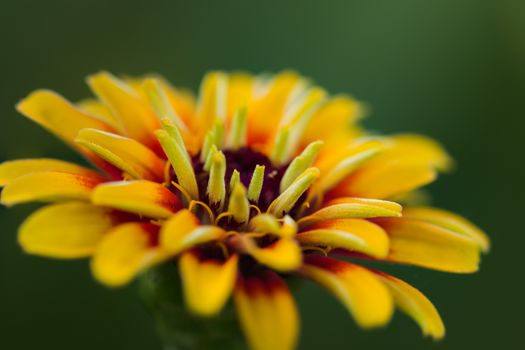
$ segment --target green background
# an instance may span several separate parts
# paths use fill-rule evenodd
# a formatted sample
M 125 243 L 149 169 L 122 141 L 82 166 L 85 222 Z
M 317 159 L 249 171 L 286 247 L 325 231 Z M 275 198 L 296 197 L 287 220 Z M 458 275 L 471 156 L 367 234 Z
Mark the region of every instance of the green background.
M 174 1 L 2 0 L 0 7 L 1 68 L 0 89 L 0 113 L 1 117 L 0 160 L 45 156 L 77 159 L 72 151 L 15 112 L 13 105 L 34 88 L 53 88 L 75 101 L 89 94 L 83 80 L 86 75 L 104 68 L 118 74 L 162 73 L 176 84 L 196 88 L 203 73 L 211 69 L 244 69 L 256 72 L 294 68 L 334 92 L 348 92 L 370 104 L 372 113 L 365 125 L 386 133 L 405 131 L 421 132 L 439 139 L 457 160 L 458 166 L 453 175 L 446 175 L 430 187 L 436 205 L 452 209 L 472 219 L 491 235 L 494 247 L 477 275 L 460 276 L 404 267 L 395 270 L 427 294 L 438 307 L 447 326 L 447 337 L 438 343 L 423 338 L 414 323 L 399 313 L 385 330 L 361 331 L 333 298 L 309 283 L 297 293 L 303 321 L 300 349 L 381 349 L 388 348 L 429 349 L 522 349 L 525 305 L 523 213 L 525 65 L 525 2 L 521 0 L 424 0 L 294 1 Z M 152 321 L 132 286 L 121 290 L 109 290 L 92 281 L 86 261 L 66 263 L 23 255 L 16 241 L 16 228 L 33 207 L 24 206 L 9 210 L 0 209 L 0 349 L 160 349 Z

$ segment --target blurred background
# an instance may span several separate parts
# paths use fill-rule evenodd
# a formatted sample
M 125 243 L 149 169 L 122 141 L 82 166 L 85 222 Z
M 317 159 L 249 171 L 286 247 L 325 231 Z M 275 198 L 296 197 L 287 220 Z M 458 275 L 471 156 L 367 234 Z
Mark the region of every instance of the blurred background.
M 177 1 L 1 0 L 0 25 L 2 76 L 0 80 L 0 160 L 45 156 L 75 160 L 77 156 L 54 137 L 14 112 L 15 103 L 35 88 L 55 89 L 74 101 L 89 95 L 83 77 L 104 68 L 118 74 L 162 73 L 175 84 L 196 89 L 203 74 L 210 69 L 241 69 L 257 72 L 294 68 L 334 93 L 348 92 L 371 105 L 371 116 L 364 122 L 367 127 L 386 133 L 407 131 L 424 133 L 440 140 L 457 160 L 457 170 L 429 187 L 436 206 L 446 207 L 467 216 L 491 235 L 494 249 L 484 259 L 479 274 L 461 276 L 401 267 L 396 272 L 427 294 L 439 309 L 447 326 L 447 337 L 439 343 L 423 338 L 415 324 L 399 312 L 388 328 L 372 331 L 361 331 L 334 298 L 310 283 L 296 293 L 303 320 L 300 349 L 383 349 L 387 347 L 414 349 L 518 349 L 523 341 L 525 280 L 523 276 L 525 233 L 522 228 L 525 120 L 525 0 L 458 0 L 232 1 Z M 128 349 L 160 349 L 152 320 L 133 287 L 110 291 L 92 280 L 86 261 L 67 263 L 23 255 L 16 241 L 16 228 L 33 207 L 24 206 L 9 210 L 0 207 L 0 349 Z

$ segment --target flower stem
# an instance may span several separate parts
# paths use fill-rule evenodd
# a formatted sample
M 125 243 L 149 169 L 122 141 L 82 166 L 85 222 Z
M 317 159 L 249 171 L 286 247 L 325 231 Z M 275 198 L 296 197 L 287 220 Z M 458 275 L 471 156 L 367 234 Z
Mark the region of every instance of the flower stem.
M 164 343 L 164 350 L 206 350 L 210 349 L 219 350 L 237 350 L 244 349 L 244 343 L 237 323 L 234 306 L 230 302 L 219 315 L 213 318 L 201 318 L 190 313 L 186 308 L 183 302 L 181 283 L 176 263 L 170 262 L 146 272 L 140 280 L 140 288 L 141 294 L 155 317 L 159 333 Z

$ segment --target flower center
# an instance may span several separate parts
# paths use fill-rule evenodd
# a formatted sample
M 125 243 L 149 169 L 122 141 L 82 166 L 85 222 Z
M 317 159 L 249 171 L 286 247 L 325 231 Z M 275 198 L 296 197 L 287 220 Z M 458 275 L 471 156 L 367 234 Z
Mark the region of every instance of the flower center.
M 224 179 L 226 188 L 230 184 L 233 173 L 236 171 L 240 174 L 239 178 L 241 183 L 247 188 L 249 187 L 255 170 L 257 166 L 264 166 L 265 168 L 262 188 L 257 203 L 250 203 L 255 205 L 262 211 L 266 210 L 272 201 L 280 194 L 279 189 L 280 182 L 287 167 L 287 165 L 279 167 L 274 166 L 268 157 L 262 153 L 247 147 L 243 147 L 236 150 L 223 150 L 226 161 L 226 170 Z M 199 154 L 192 159 L 194 170 L 202 201 L 209 203 L 211 208 L 217 213 L 218 208 L 210 203 L 206 195 L 210 176 L 210 172 L 205 169 L 205 165 Z

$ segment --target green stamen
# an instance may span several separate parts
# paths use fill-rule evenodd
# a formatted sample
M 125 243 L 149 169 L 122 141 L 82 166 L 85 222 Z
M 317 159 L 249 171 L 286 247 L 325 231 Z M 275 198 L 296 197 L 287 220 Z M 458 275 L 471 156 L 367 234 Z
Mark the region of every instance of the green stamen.
M 271 154 L 271 160 L 274 164 L 281 165 L 285 162 L 286 149 L 288 144 L 289 136 L 289 131 L 287 127 L 284 127 L 279 130 L 277 135 L 275 141 L 274 147 Z
M 284 213 L 289 212 L 294 206 L 301 196 L 313 183 L 320 175 L 319 169 L 312 167 L 304 171 L 289 187 L 270 204 L 267 211 L 272 214 L 278 217 L 282 217 Z
M 186 149 L 183 143 L 179 143 L 176 138 L 172 136 L 172 131 L 177 129 L 173 125 L 173 129 L 169 128 L 169 130 L 157 130 L 155 134 L 163 148 L 173 168 L 178 180 L 178 182 L 188 193 L 192 199 L 199 199 L 199 193 L 194 171 Z
M 235 168 L 230 179 L 230 186 L 229 184 L 230 193 L 232 193 L 237 184 L 240 183 L 240 174 Z
M 237 183 L 232 192 L 230 198 L 229 202 L 228 211 L 231 212 L 235 220 L 239 223 L 244 223 L 248 221 L 249 217 L 249 204 L 248 200 L 246 196 L 246 192 L 245 188 L 241 183 Z
M 233 118 L 229 136 L 228 144 L 230 148 L 235 150 L 246 145 L 247 123 L 247 112 L 246 108 L 239 108 L 236 112 Z
M 214 145 L 212 145 L 208 153 L 208 155 L 205 161 L 204 168 L 204 170 L 209 171 L 210 171 L 212 163 L 213 158 L 218 151 L 217 147 Z
M 321 141 L 316 141 L 309 144 L 303 151 L 300 155 L 295 158 L 288 167 L 286 171 L 281 180 L 280 187 L 280 191 L 281 193 L 285 191 L 299 175 L 312 165 L 320 150 L 322 146 L 323 142 Z
M 213 156 L 211 162 L 210 175 L 208 183 L 207 192 L 209 198 L 211 203 L 215 204 L 219 203 L 219 210 L 221 210 L 224 204 L 225 196 L 225 185 L 224 181 L 226 170 L 226 160 L 224 155 L 221 151 L 217 151 Z
M 212 128 L 208 132 L 205 137 L 201 153 L 201 161 L 206 161 L 209 155 L 210 150 L 214 144 L 218 150 L 223 147 L 224 139 L 224 124 L 222 120 L 216 119 L 214 124 Z
M 165 92 L 162 88 L 158 80 L 154 79 L 148 79 L 143 83 L 144 90 L 149 101 L 154 110 L 156 115 L 160 118 L 169 118 L 176 126 L 182 130 L 186 131 L 187 127 L 177 113 L 171 104 Z
M 253 173 L 248 189 L 248 199 L 253 202 L 258 202 L 259 198 L 263 185 L 264 180 L 265 166 L 257 165 Z

